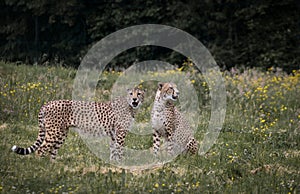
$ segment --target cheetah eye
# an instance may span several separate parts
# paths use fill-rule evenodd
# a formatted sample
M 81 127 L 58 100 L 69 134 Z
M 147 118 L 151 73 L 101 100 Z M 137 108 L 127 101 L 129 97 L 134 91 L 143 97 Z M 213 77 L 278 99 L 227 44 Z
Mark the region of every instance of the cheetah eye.
M 130 91 L 129 95 L 133 95 L 132 91 L 131 93 Z
M 136 94 L 139 96 L 142 94 L 140 92 Z
M 173 87 L 170 87 L 171 90 L 173 90 Z

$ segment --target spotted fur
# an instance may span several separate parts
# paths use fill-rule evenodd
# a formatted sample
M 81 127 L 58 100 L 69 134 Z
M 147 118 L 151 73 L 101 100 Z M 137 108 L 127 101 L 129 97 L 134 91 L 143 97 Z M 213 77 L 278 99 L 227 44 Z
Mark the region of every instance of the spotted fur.
M 110 152 L 111 150 L 110 156 L 111 160 L 117 160 L 121 159 L 123 152 L 123 148 L 125 140 L 125 136 L 133 123 L 137 108 L 140 106 L 144 99 L 144 91 L 137 88 L 127 90 L 127 97 L 120 97 L 106 103 L 66 100 L 51 101 L 41 107 L 38 117 L 39 121 L 39 133 L 36 142 L 28 148 L 22 148 L 15 145 L 11 148 L 16 154 L 26 155 L 36 151 L 38 155 L 42 156 L 47 153 L 51 153 L 51 158 L 53 161 L 56 157 L 58 150 L 64 142 L 67 136 L 70 127 L 74 127 L 81 132 L 97 136 L 108 135 L 111 139 Z
M 193 154 L 197 153 L 198 149 L 198 142 L 195 140 L 193 131 L 188 122 L 175 106 L 173 102 L 177 100 L 179 96 L 179 92 L 175 83 L 159 83 L 153 107 L 151 114 L 151 121 L 153 129 L 153 151 L 156 156 L 160 148 L 160 140 L 162 137 L 166 140 L 168 147 L 168 153 L 172 155 L 176 153 L 185 152 L 189 152 Z

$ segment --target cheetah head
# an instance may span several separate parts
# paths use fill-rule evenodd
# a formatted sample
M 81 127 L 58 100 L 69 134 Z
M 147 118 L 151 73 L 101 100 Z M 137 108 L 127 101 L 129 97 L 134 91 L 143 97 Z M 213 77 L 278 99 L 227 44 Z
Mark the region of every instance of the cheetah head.
M 178 99 L 179 95 L 179 90 L 177 89 L 177 85 L 173 83 L 169 82 L 165 83 L 159 83 L 158 86 L 158 90 L 160 91 L 160 95 L 163 100 L 169 100 L 176 101 Z
M 132 108 L 136 109 L 143 103 L 144 99 L 144 95 L 145 91 L 141 89 L 137 88 L 132 88 L 134 89 L 128 89 L 127 92 L 128 93 L 127 96 L 127 100 L 129 104 Z

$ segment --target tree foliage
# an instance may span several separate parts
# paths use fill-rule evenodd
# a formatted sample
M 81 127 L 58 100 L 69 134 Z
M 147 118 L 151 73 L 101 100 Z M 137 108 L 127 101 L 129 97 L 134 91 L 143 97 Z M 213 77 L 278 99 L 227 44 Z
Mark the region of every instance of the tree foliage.
M 34 1 L 20 0 L 1 0 L 0 5 L 1 9 L 0 50 L 2 60 L 16 61 L 20 60 L 29 63 L 51 61 L 61 62 L 69 66 L 78 66 L 81 59 L 92 45 L 111 33 L 129 26 L 141 24 L 163 24 L 172 26 L 186 31 L 200 40 L 211 52 L 220 66 L 230 67 L 235 66 L 259 66 L 263 67 L 276 66 L 289 70 L 299 68 L 300 60 L 299 44 L 300 34 L 300 13 L 300 4 L 295 0 L 278 1 L 274 0 L 249 0 L 239 1 L 235 0 L 173 1 L 151 0 L 141 1 L 117 0 L 112 1 L 80 0 L 51 1 L 45 0 Z M 179 55 L 166 49 L 151 47 L 145 47 L 128 50 L 112 62 L 115 66 L 125 66 L 136 60 L 155 59 L 164 59 L 171 61 Z

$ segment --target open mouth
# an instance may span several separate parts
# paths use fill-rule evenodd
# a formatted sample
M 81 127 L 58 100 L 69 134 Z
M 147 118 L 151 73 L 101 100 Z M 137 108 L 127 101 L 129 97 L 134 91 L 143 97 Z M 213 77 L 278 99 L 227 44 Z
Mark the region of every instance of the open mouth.
M 138 102 L 132 102 L 132 106 L 135 107 L 139 106 L 138 105 Z

